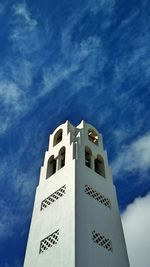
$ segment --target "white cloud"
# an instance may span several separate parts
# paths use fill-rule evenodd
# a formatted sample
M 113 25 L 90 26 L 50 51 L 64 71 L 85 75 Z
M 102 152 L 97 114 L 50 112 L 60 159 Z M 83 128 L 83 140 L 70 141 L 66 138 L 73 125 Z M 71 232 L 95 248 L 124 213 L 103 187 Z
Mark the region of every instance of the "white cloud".
M 85 86 L 93 85 L 92 78 L 98 73 L 102 71 L 105 64 L 106 60 L 103 50 L 101 39 L 97 37 L 90 37 L 86 40 L 79 43 L 77 42 L 71 42 L 71 38 L 74 24 L 74 21 L 71 26 L 69 25 L 62 33 L 62 47 L 61 45 L 62 58 L 60 63 L 57 63 L 48 68 L 43 68 L 43 77 L 44 87 L 41 93 L 43 95 L 48 92 L 52 90 L 57 86 L 64 80 L 72 79 L 71 80 L 70 88 L 69 92 L 71 96 L 72 95 Z M 68 51 L 68 53 L 65 52 Z
M 10 62 L 9 61 L 7 66 L 6 64 L 6 68 L 9 69 L 10 76 L 11 76 L 14 82 L 15 83 L 19 86 L 21 86 L 25 91 L 29 90 L 29 86 L 33 85 L 32 84 L 34 73 L 35 68 L 33 68 L 33 63 L 25 58 L 21 58 L 21 60 L 15 60 L 15 63 L 13 64 Z M 8 80 L 11 78 L 7 77 Z
M 4 60 L 0 67 L 0 102 L 2 105 L 0 117 L 1 124 L 0 125 L 0 134 L 3 134 L 17 119 L 22 117 L 27 111 L 33 107 L 36 100 L 36 95 L 32 98 L 29 93 L 32 85 L 33 80 L 36 74 L 39 69 L 40 64 L 38 64 L 40 60 L 34 53 L 35 53 L 41 49 L 43 42 L 39 37 L 38 33 L 39 29 L 38 29 L 36 20 L 31 15 L 25 1 L 24 3 L 13 5 L 12 12 L 8 19 L 10 28 L 8 37 L 10 42 L 9 47 L 10 56 Z
M 68 67 L 63 67 L 65 66 L 61 63 L 59 64 L 57 64 L 49 68 L 44 68 L 43 71 L 43 77 L 44 87 L 40 95 L 40 96 L 44 95 L 48 92 L 49 92 L 54 89 L 55 89 L 55 87 L 59 85 L 64 79 L 68 79 L 69 78 L 71 73 L 76 70 L 75 67 L 71 66 L 67 68 Z
M 5 132 L 9 126 L 13 124 L 16 118 L 16 117 L 20 117 L 24 112 L 28 110 L 27 100 L 25 92 L 22 89 L 22 88 L 15 83 L 10 79 L 5 79 L 2 77 L 0 77 L 0 100 L 1 106 L 0 121 L 1 121 L 0 128 L 0 134 L 6 133 Z
M 147 134 L 134 141 L 129 145 L 125 147 L 124 148 L 120 153 L 118 153 L 117 157 L 112 164 L 113 171 L 115 175 L 120 174 L 118 173 L 126 171 L 129 172 L 138 171 L 141 173 L 147 171 L 150 167 L 150 133 Z
M 12 10 L 12 14 L 9 18 L 10 31 L 9 38 L 10 44 L 11 58 L 7 58 L 4 65 L 1 69 L 3 76 L 1 80 L 7 84 L 6 95 L 3 95 L 3 104 L 5 104 L 7 111 L 5 118 L 1 118 L 1 124 L 0 131 L 3 132 L 9 127 L 12 120 L 12 116 L 19 119 L 23 113 L 28 110 L 27 108 L 33 107 L 34 103 L 46 94 L 50 92 L 58 86 L 62 83 L 60 82 L 74 80 L 70 84 L 70 86 L 67 91 L 67 96 L 70 97 L 75 93 L 84 87 L 89 86 L 93 83 L 93 79 L 98 72 L 99 76 L 105 64 L 106 59 L 102 43 L 100 38 L 95 36 L 90 37 L 86 40 L 81 41 L 80 43 L 76 41 L 72 41 L 72 35 L 76 26 L 80 20 L 85 15 L 87 10 L 91 4 L 80 10 L 69 17 L 67 22 L 62 31 L 61 46 L 61 60 L 56 63 L 45 64 L 43 70 L 43 85 L 41 81 L 41 91 L 38 87 L 36 94 L 32 100 L 32 96 L 29 103 L 28 95 L 30 97 L 29 91 L 36 75 L 39 72 L 42 61 L 40 58 L 40 51 L 42 51 L 44 42 L 50 41 L 40 37 L 44 36 L 34 15 L 30 11 L 26 1 L 22 3 L 18 3 L 13 6 Z M 108 0 L 106 4 L 103 0 L 99 8 L 107 10 L 110 5 L 110 0 Z M 15 103 L 15 96 L 16 98 L 16 107 L 14 103 Z M 20 105 L 24 108 L 19 109 Z M 7 92 L 10 92 L 10 97 Z M 16 59 L 16 52 L 18 56 Z M 17 115 L 17 109 L 19 110 Z
M 137 34 L 136 30 L 133 31 L 133 30 L 135 26 L 135 21 L 138 21 L 138 19 L 140 15 L 140 11 L 138 8 L 129 14 L 127 18 L 123 19 L 122 20 L 118 26 L 117 33 L 120 40 L 120 44 L 118 48 L 118 52 L 122 56 L 117 59 L 116 60 L 114 67 L 114 84 L 115 82 L 117 87 L 118 83 L 122 84 L 131 77 L 134 79 L 134 83 L 135 85 L 131 87 L 129 91 L 137 89 L 137 85 L 141 83 L 141 81 L 143 85 L 146 82 L 150 83 L 149 82 L 150 64 L 149 59 L 147 55 L 149 51 L 149 36 L 148 32 L 149 28 L 149 24 L 148 23 L 144 23 L 144 20 L 142 23 L 143 30 L 141 31 Z M 126 50 L 127 42 L 129 47 L 131 43 L 132 45 L 132 49 L 128 51 L 128 52 L 124 54 L 123 51 Z M 129 32 L 133 32 L 132 33 L 129 39 Z M 134 42 L 134 41 L 136 37 L 136 42 Z
M 39 35 L 39 31 L 36 19 L 30 14 L 29 9 L 28 9 L 26 4 L 18 4 L 13 6 L 13 11 L 12 15 L 9 19 L 12 27 L 9 35 L 9 39 L 12 45 L 12 47 L 15 51 L 19 51 L 20 53 L 20 57 L 24 58 L 28 55 L 32 55 L 33 58 L 33 53 L 39 49 L 42 43 L 42 38 L 40 39 L 38 33 Z
M 31 15 L 28 9 L 27 8 L 25 1 L 24 3 L 20 3 L 14 6 L 15 14 L 21 16 L 31 28 L 34 28 L 37 24 L 36 20 L 32 19 L 31 16 Z
M 150 246 L 150 230 L 149 232 L 150 226 L 150 194 L 148 194 L 148 195 L 142 198 L 137 198 L 133 203 L 129 205 L 125 211 L 122 216 L 122 220 L 125 237 L 128 253 L 131 267 L 149 267 L 150 265 L 150 256 L 149 252 Z
M 20 92 L 18 87 L 15 83 L 6 81 L 0 81 L 0 100 L 3 104 L 8 105 L 14 106 L 15 108 L 17 107 L 17 103 L 19 100 L 20 96 Z
M 31 201 L 29 203 L 29 199 L 31 200 L 31 194 L 33 197 L 33 193 L 35 186 L 35 179 L 31 173 L 25 174 L 19 173 L 15 178 L 13 182 L 12 189 L 14 193 L 13 203 L 16 205 L 12 204 L 9 195 L 7 195 L 7 201 L 3 200 L 0 200 L 0 218 L 1 216 L 0 225 L 0 239 L 6 239 L 15 235 L 16 227 L 20 228 L 20 234 L 21 236 L 24 231 L 24 229 L 20 226 L 27 220 L 30 215 L 29 212 L 30 207 L 31 209 Z M 18 216 L 19 213 L 23 213 L 23 216 Z M 17 212 L 16 214 L 16 210 L 15 206 L 19 205 L 17 207 Z M 14 177 L 14 173 L 12 176 L 10 177 Z M 29 177 L 32 177 L 32 179 L 29 179 Z M 14 171 L 15 170 L 12 170 L 12 174 Z
M 111 13 L 112 13 L 114 6 L 116 1 L 114 0 L 100 0 L 102 1 L 96 0 L 91 0 L 93 1 L 89 1 L 89 2 L 91 6 L 91 11 L 95 14 L 96 14 L 100 11 L 102 11 L 106 13 L 107 15 Z
M 16 217 L 11 210 L 9 206 L 9 200 L 7 204 L 5 201 L 1 200 L 0 203 L 1 218 L 0 223 L 0 237 L 1 239 L 4 238 L 12 236 L 14 234 L 14 230 L 13 229 L 16 223 L 17 219 Z

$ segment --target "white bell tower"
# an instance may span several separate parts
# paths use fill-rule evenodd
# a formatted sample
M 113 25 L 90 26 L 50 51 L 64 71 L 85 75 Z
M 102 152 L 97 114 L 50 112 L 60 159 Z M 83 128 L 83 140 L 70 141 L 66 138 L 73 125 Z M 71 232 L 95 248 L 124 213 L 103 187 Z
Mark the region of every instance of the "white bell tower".
M 28 241 L 24 263 L 24 267 L 121 267 L 129 267 L 129 263 L 124 238 L 120 217 L 116 196 L 116 192 L 112 180 L 111 171 L 107 159 L 107 154 L 103 147 L 102 135 L 92 126 L 82 121 L 76 128 L 68 122 L 59 126 L 50 137 L 49 147 L 45 154 L 44 164 L 41 169 L 40 180 L 36 193 L 34 206 Z

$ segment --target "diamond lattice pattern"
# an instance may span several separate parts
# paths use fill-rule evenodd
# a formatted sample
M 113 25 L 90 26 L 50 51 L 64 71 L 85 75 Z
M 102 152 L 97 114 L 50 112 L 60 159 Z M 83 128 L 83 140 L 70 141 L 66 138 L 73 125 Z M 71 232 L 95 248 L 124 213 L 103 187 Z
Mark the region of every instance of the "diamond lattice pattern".
M 93 237 L 92 238 L 94 242 L 98 244 L 98 245 L 103 247 L 109 251 L 112 251 L 112 244 L 110 240 L 110 239 L 107 238 L 99 233 L 97 233 L 94 229 L 92 232 Z
M 43 252 L 51 247 L 52 247 L 58 243 L 59 239 L 58 236 L 59 238 L 59 229 L 57 230 L 47 237 L 41 241 L 40 245 L 40 249 L 39 253 L 43 253 Z
M 110 199 L 107 198 L 100 193 L 99 193 L 95 190 L 89 186 L 87 185 L 85 185 L 85 192 L 96 200 L 98 201 L 104 205 L 109 208 L 111 208 L 111 204 Z
M 65 185 L 59 189 L 55 192 L 49 196 L 41 202 L 41 210 L 45 209 L 46 208 L 54 202 L 63 196 L 64 196 L 64 195 L 66 192 L 66 185 Z

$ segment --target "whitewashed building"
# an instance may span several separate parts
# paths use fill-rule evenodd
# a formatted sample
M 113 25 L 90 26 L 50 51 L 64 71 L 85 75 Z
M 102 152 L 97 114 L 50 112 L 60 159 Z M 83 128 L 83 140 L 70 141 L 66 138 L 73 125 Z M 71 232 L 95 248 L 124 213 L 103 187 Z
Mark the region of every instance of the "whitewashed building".
M 41 169 L 40 180 L 36 192 L 35 200 L 29 235 L 24 264 L 24 267 L 125 267 L 129 267 L 129 263 L 120 217 L 117 201 L 115 188 L 112 180 L 112 176 L 110 168 L 108 164 L 107 154 L 103 147 L 102 135 L 91 125 L 83 121 L 76 127 L 72 126 L 68 121 L 60 126 L 50 135 L 50 140 L 48 150 L 45 154 L 44 163 Z

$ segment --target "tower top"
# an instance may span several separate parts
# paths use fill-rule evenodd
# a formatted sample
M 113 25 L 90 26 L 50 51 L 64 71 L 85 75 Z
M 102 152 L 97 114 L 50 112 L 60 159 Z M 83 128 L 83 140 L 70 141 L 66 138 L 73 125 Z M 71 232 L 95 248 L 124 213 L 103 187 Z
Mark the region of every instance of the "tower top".
M 78 142 L 81 136 L 82 135 L 84 134 L 86 138 L 98 146 L 103 147 L 102 135 L 97 130 L 94 126 L 88 123 L 86 123 L 83 119 L 76 127 L 73 125 L 67 120 L 66 122 L 60 125 L 50 134 L 49 149 L 51 149 L 57 145 L 61 141 L 66 139 L 69 134 L 70 136 L 70 143 L 74 142 Z M 80 142 L 81 144 L 81 139 Z
M 44 160 L 44 164 L 41 168 L 40 180 L 40 184 L 45 183 L 49 177 L 53 175 L 64 166 L 64 161 L 66 166 L 70 166 L 74 161 L 80 161 L 83 167 L 85 165 L 99 174 L 104 177 L 107 177 L 107 180 L 112 182 L 112 177 L 111 170 L 108 164 L 107 154 L 103 147 L 103 141 L 102 136 L 92 124 L 86 123 L 83 119 L 76 127 L 67 120 L 66 122 L 60 125 L 50 134 L 49 138 L 49 142 L 48 151 L 46 151 Z
M 37 187 L 34 207 L 29 237 L 24 267 L 46 267 L 50 265 L 53 267 L 84 267 L 97 267 L 98 265 L 110 267 L 129 267 L 127 254 L 122 229 L 117 202 L 115 188 L 113 184 L 111 172 L 107 158 L 107 153 L 103 148 L 102 135 L 90 124 L 83 121 L 75 127 L 68 120 L 65 123 L 58 126 L 50 136 L 49 147 L 45 154 L 44 163 L 41 170 L 39 186 Z

